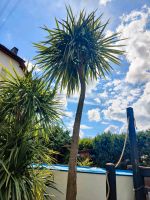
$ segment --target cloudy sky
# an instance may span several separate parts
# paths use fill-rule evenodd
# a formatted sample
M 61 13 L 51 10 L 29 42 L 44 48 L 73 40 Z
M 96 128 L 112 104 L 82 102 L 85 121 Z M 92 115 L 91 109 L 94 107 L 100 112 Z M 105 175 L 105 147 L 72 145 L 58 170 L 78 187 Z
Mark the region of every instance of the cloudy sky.
M 89 81 L 87 88 L 87 90 L 85 103 L 82 120 L 80 137 L 91 137 L 103 131 L 111 131 L 115 133 L 120 133 L 126 130 L 126 108 L 132 106 L 134 109 L 136 120 L 136 125 L 139 130 L 145 130 L 150 128 L 150 0 L 126 0 L 122 1 L 118 0 L 38 0 L 1 0 L 0 7 L 0 43 L 1 43 L 9 48 L 15 46 L 19 48 L 19 55 L 24 59 L 32 61 L 32 59 L 36 54 L 36 50 L 31 43 L 41 41 L 45 37 L 45 33 L 39 28 L 45 25 L 51 28 L 55 27 L 54 17 L 61 19 L 66 17 L 65 4 L 70 4 L 75 13 L 79 13 L 80 9 L 85 8 L 89 12 L 97 9 L 97 15 L 104 13 L 103 18 L 104 23 L 110 17 L 110 22 L 106 34 L 110 34 L 117 31 L 122 32 L 121 38 L 129 38 L 123 43 L 127 46 L 123 47 L 126 52 L 125 56 L 121 58 L 122 60 L 121 66 L 114 66 L 114 71 L 105 79 L 93 82 Z M 64 122 L 69 129 L 71 129 L 73 124 L 78 98 L 78 94 L 73 94 L 75 95 L 68 99 L 65 98 L 65 90 L 61 96 L 66 112 L 67 117 L 64 118 Z

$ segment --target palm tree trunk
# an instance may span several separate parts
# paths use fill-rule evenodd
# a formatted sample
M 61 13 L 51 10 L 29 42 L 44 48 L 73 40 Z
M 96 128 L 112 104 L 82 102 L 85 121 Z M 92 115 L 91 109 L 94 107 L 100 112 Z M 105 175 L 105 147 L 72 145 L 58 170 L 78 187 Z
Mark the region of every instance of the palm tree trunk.
M 82 67 L 81 66 L 78 72 L 79 72 L 79 76 L 81 88 L 80 95 L 78 103 L 78 105 L 76 113 L 75 120 L 73 128 L 73 133 L 71 147 L 69 162 L 69 167 L 68 178 L 67 187 L 66 200 L 76 200 L 77 190 L 77 174 L 76 169 L 77 163 L 78 145 L 79 138 L 80 126 L 82 114 L 83 107 L 84 105 L 85 93 L 86 89 L 85 80 L 82 69 Z

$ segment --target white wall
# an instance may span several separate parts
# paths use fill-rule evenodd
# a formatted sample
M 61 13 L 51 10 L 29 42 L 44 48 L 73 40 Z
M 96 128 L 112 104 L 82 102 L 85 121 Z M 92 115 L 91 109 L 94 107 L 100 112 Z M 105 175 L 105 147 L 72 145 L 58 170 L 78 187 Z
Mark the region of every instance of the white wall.
M 77 176 L 77 183 L 78 191 L 77 200 L 106 200 L 106 176 L 102 174 L 81 173 L 80 173 L 78 173 Z M 133 186 L 132 181 L 133 181 L 132 176 L 117 176 L 117 199 L 120 200 L 134 200 Z M 58 189 L 63 192 L 63 194 L 55 191 L 53 191 L 56 196 L 57 197 L 53 199 L 60 200 L 65 200 L 66 187 L 67 183 L 67 172 L 59 171 L 54 171 L 54 180 Z
M 1 64 L 2 65 L 8 69 L 13 75 L 14 73 L 13 68 L 13 66 L 16 71 L 18 75 L 23 76 L 24 74 L 22 70 L 19 66 L 19 64 L 16 60 L 12 59 L 12 58 L 1 51 L 0 52 L 0 73 L 2 73 L 2 68 Z

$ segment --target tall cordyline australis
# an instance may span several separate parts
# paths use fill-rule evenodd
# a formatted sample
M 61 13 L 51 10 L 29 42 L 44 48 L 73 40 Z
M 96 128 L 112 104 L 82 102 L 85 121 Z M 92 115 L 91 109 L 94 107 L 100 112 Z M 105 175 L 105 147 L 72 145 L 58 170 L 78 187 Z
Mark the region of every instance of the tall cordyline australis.
M 111 64 L 113 63 L 119 65 L 120 63 L 118 56 L 123 54 L 123 51 L 119 50 L 119 45 L 115 44 L 119 41 L 117 32 L 106 38 L 105 31 L 108 21 L 104 25 L 101 21 L 102 15 L 96 18 L 96 11 L 87 14 L 84 10 L 80 12 L 79 16 L 74 16 L 71 7 L 67 7 L 67 16 L 66 20 L 58 21 L 56 18 L 56 28 L 52 30 L 46 27 L 43 28 L 48 34 L 46 41 L 40 43 L 35 45 L 37 49 L 37 54 L 36 59 L 42 70 L 45 77 L 49 84 L 55 83 L 55 84 L 60 86 L 61 90 L 66 89 L 68 97 L 76 91 L 80 91 L 80 93 L 75 119 L 73 129 L 73 134 L 70 154 L 69 167 L 66 200 L 75 200 L 77 192 L 76 175 L 76 167 L 77 161 L 78 145 L 80 126 L 86 90 L 87 80 L 91 79 L 92 80 L 104 77 L 106 73 L 110 73 L 112 69 Z

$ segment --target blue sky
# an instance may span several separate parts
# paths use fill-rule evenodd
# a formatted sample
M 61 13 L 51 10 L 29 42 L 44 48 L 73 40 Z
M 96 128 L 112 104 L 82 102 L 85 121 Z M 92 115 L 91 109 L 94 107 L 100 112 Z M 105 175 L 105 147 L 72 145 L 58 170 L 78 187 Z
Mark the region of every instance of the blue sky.
M 104 13 L 103 18 L 104 23 L 110 17 L 110 22 L 106 34 L 108 35 L 115 31 L 122 31 L 122 38 L 129 38 L 125 41 L 126 47 L 123 47 L 127 54 L 123 57 L 121 66 L 113 66 L 114 70 L 111 75 L 107 76 L 107 80 L 89 81 L 87 88 L 87 92 L 81 126 L 80 137 L 92 137 L 101 132 L 110 130 L 115 133 L 120 133 L 126 130 L 126 108 L 129 106 L 133 106 L 135 112 L 137 129 L 144 130 L 150 128 L 150 44 L 150 0 L 126 0 L 122 1 L 118 0 L 53 0 L 1 0 L 0 7 L 0 43 L 1 43 L 9 48 L 15 46 L 19 48 L 19 55 L 23 58 L 31 61 L 36 54 L 36 50 L 31 43 L 38 42 L 44 39 L 45 35 L 44 31 L 39 28 L 45 25 L 51 28 L 55 28 L 55 23 L 54 18 L 63 19 L 66 15 L 65 4 L 70 4 L 74 12 L 78 13 L 80 9 L 85 8 L 89 12 L 97 9 L 97 14 Z M 67 128 L 72 129 L 78 98 L 78 93 L 66 100 L 65 90 L 61 96 L 68 117 L 63 118 Z

